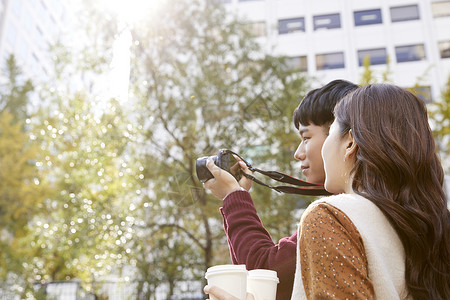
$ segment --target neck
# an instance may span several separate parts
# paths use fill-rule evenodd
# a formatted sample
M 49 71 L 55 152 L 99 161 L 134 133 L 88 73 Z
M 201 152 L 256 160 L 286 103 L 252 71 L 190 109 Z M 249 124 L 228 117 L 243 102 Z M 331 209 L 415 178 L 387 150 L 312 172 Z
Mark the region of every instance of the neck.
M 352 186 L 353 180 L 353 176 L 350 176 L 350 175 L 346 178 L 345 182 L 344 191 L 344 193 L 349 194 L 354 194 L 355 192 L 353 190 Z

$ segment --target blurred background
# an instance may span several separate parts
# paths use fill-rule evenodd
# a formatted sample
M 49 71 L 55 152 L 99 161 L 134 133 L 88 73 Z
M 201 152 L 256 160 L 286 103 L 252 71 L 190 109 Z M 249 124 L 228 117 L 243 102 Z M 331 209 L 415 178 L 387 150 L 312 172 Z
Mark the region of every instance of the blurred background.
M 231 263 L 219 209 L 222 203 L 204 191 L 195 174 L 195 162 L 198 157 L 217 154 L 218 149 L 227 148 L 239 153 L 261 169 L 276 170 L 300 177 L 299 167 L 292 157 L 300 139 L 292 123 L 292 113 L 306 93 L 335 79 L 346 79 L 362 85 L 373 83 L 391 83 L 410 89 L 427 104 L 431 124 L 446 175 L 450 172 L 450 1 L 414 0 L 145 0 L 0 0 L 0 299 L 203 299 L 204 273 L 210 265 Z M 294 232 L 301 212 L 315 198 L 278 194 L 264 187 L 254 186 L 252 192 L 260 217 L 275 241 Z

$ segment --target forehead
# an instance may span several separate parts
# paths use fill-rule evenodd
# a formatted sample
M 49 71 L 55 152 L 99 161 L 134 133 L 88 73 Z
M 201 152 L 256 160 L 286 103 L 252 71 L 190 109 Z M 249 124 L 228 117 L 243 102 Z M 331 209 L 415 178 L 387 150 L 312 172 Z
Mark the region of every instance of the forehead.
M 306 126 L 301 124 L 299 126 L 299 131 L 300 135 L 306 134 L 307 133 L 312 135 L 319 134 L 323 134 L 327 132 L 328 132 L 329 126 L 330 125 L 324 125 L 318 126 L 320 125 L 310 124 Z

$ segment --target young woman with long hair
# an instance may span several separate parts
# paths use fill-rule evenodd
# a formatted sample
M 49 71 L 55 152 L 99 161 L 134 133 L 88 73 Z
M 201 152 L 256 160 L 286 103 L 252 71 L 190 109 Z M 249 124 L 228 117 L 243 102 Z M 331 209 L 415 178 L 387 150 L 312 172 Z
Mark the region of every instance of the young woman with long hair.
M 301 297 L 314 298 L 334 294 L 339 298 L 418 299 L 450 299 L 450 216 L 443 188 L 444 173 L 436 152 L 435 143 L 428 122 L 425 105 L 419 98 L 404 89 L 391 85 L 378 84 L 361 87 L 343 99 L 335 108 L 335 120 L 322 149 L 326 179 L 325 186 L 327 190 L 336 195 L 314 202 L 303 216 L 299 229 L 299 250 L 296 283 L 293 300 Z

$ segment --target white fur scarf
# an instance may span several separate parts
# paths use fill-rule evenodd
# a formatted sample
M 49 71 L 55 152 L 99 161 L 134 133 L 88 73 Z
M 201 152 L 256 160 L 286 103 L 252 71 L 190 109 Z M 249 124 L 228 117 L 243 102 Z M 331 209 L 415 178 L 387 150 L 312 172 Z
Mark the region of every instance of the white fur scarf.
M 315 206 L 321 203 L 325 202 L 334 206 L 346 214 L 357 228 L 362 238 L 368 262 L 368 267 L 369 277 L 373 284 L 376 299 L 408 299 L 405 281 L 405 257 L 403 245 L 394 229 L 379 208 L 369 200 L 361 196 L 354 194 L 341 194 L 320 199 L 312 203 L 303 214 L 299 224 L 303 221 L 303 217 Z M 292 297 L 291 300 L 307 299 L 305 291 L 303 286 L 301 272 L 301 263 L 299 251 L 299 247 L 297 247 L 297 258 L 295 278 Z M 298 234 L 298 238 L 301 236 L 300 227 L 299 225 Z

